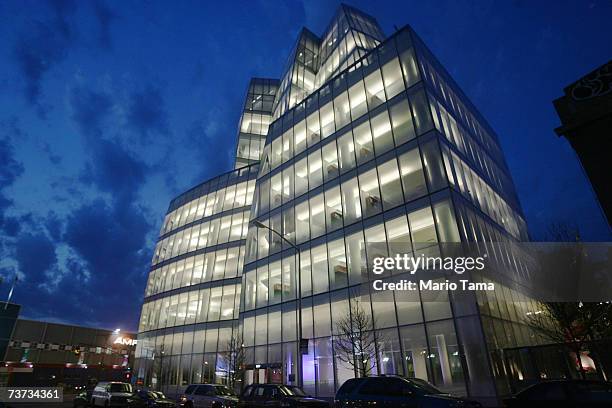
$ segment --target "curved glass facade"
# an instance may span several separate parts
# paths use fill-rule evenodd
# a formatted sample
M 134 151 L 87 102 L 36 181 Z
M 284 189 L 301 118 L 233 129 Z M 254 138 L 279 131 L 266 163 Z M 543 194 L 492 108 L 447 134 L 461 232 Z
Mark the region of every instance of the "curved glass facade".
M 506 346 L 538 342 L 518 321 L 532 306 L 532 301 L 510 289 L 474 297 L 472 302 L 458 304 L 448 292 L 431 299 L 419 291 L 401 299 L 390 292 L 363 292 L 373 258 L 406 252 L 439 254 L 443 243 L 475 242 L 489 249 L 496 259 L 519 275 L 527 270 L 520 256 L 495 243 L 528 240 L 525 222 L 497 136 L 409 26 L 385 39 L 375 19 L 343 5 L 321 39 L 306 29 L 301 33 L 280 82 L 274 82 L 274 104 L 266 110 L 272 119 L 260 148 L 247 158 L 260 164 L 236 170 L 204 184 L 172 201 L 155 251 L 139 331 L 139 376 L 147 384 L 162 385 L 166 393 L 178 393 L 188 382 L 225 381 L 228 369 L 219 364 L 218 356 L 231 333 L 239 333 L 245 352 L 243 385 L 254 382 L 303 383 L 306 393 L 330 398 L 344 381 L 357 373 L 340 360 L 335 347 L 338 323 L 358 303 L 381 334 L 374 353 L 366 358 L 374 374 L 396 373 L 426 379 L 442 389 L 490 401 L 505 393 L 508 375 L 497 351 Z M 256 96 L 253 79 L 247 94 L 247 106 Z M 240 157 L 241 130 L 236 165 Z

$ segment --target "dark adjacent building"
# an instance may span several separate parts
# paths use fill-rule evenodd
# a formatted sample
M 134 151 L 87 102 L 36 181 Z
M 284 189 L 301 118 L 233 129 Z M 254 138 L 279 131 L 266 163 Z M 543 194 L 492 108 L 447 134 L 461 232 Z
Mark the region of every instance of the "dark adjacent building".
M 21 386 L 53 386 L 64 385 L 68 388 L 85 385 L 96 380 L 131 381 L 131 373 L 136 345 L 136 334 L 124 332 L 21 319 L 17 319 L 2 362 L 0 366 L 0 375 L 6 384 Z
M 585 171 L 588 176 L 609 224 L 612 220 L 612 183 L 609 178 L 612 173 L 612 163 L 609 156 L 612 151 L 612 60 L 605 64 L 565 88 L 564 95 L 553 102 L 561 121 L 562 125 L 555 130 L 558 135 L 566 137 L 577 154 Z

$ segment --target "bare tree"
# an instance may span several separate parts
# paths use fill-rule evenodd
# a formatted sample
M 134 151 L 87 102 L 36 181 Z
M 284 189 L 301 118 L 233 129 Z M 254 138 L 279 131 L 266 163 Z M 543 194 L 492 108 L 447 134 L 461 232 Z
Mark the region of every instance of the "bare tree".
M 361 306 L 358 302 L 353 302 L 346 315 L 339 319 L 335 324 L 335 328 L 336 334 L 333 339 L 336 356 L 339 360 L 347 364 L 353 368 L 357 376 L 364 377 L 369 376 L 372 370 L 372 358 L 376 358 L 378 348 L 383 340 L 378 330 L 375 330 L 376 322 Z
M 245 349 L 241 339 L 237 333 L 234 333 L 227 342 L 225 347 L 226 351 L 220 353 L 220 357 L 227 371 L 227 379 L 229 388 L 236 390 L 237 383 L 241 391 L 245 362 Z

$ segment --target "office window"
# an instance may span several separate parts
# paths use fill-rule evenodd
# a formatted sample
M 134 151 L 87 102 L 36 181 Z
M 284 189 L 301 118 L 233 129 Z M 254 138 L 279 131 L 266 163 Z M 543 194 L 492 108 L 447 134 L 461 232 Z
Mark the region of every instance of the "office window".
M 290 159 L 293 155 L 293 138 L 292 129 L 287 130 L 282 136 L 282 162 L 285 162 Z
M 328 232 L 343 227 L 343 219 L 341 199 L 340 188 L 341 187 L 337 186 L 332 188 L 325 191 L 325 203 L 326 223 Z
M 444 169 L 440 155 L 440 151 L 436 140 L 430 140 L 421 147 L 421 151 L 423 155 L 423 160 L 430 189 L 433 192 L 446 186 Z
M 236 291 L 236 285 L 228 285 L 223 288 L 223 296 L 221 306 L 220 320 L 224 320 L 233 319 L 234 315 L 234 310 Z
M 410 140 L 414 139 L 416 135 L 413 124 L 409 105 L 406 99 L 402 98 L 402 99 L 393 104 L 389 109 L 390 113 L 393 130 L 394 139 L 397 146 Z
M 316 150 L 308 156 L 309 186 L 310 190 L 322 184 L 323 179 L 322 175 L 322 171 L 321 150 Z
M 234 277 L 238 275 L 238 268 L 239 254 L 240 248 L 236 247 L 234 248 L 229 248 L 227 251 L 227 257 L 224 276 L 225 279 Z
M 211 288 L 210 295 L 208 315 L 208 321 L 215 321 L 219 320 L 220 316 L 222 295 L 222 287 L 215 288 Z
M 362 163 L 374 157 L 372 137 L 370 129 L 370 125 L 367 121 L 357 126 L 353 131 L 355 144 L 355 148 L 357 156 L 357 162 Z
M 244 274 L 244 284 L 245 288 L 244 295 L 244 300 L 245 304 L 244 306 L 245 310 L 250 310 L 256 307 L 256 290 L 257 286 L 256 279 L 257 270 L 250 270 Z
M 279 137 L 272 141 L 272 147 L 270 159 L 270 164 L 272 169 L 276 167 L 282 163 L 282 138 Z
M 323 177 L 325 181 L 329 180 L 339 175 L 336 141 L 332 139 L 331 143 L 326 144 L 322 149 L 323 169 Z
M 379 70 L 375 70 L 364 79 L 366 91 L 367 100 L 369 109 L 371 110 L 376 107 L 385 102 L 385 96 L 383 83 L 381 75 Z
M 436 243 L 437 240 L 432 213 L 430 207 L 425 207 L 425 208 L 412 212 L 408 216 L 409 223 L 413 242 L 415 250 L 426 248 Z
M 309 190 L 308 189 L 308 173 L 307 158 L 305 157 L 295 163 L 295 196 L 297 197 Z
M 427 190 L 425 182 L 425 178 L 423 172 L 422 164 L 418 149 L 414 149 L 399 156 L 400 170 L 401 178 L 404 191 L 404 195 L 405 201 L 410 201 L 421 196 L 426 194 Z
M 334 108 L 336 125 L 336 129 L 340 129 L 351 121 L 349 101 L 348 94 L 346 91 L 338 95 L 334 100 Z
M 267 342 L 268 344 L 281 342 L 281 325 L 278 323 L 281 322 L 281 311 L 279 305 L 275 309 L 271 309 L 268 315 L 268 338 Z M 271 359 L 270 362 L 276 362 L 276 359 Z
M 382 195 L 383 207 L 387 209 L 394 207 L 403 203 L 402 190 L 401 191 L 400 174 L 398 168 L 396 159 L 394 157 L 393 159 L 378 166 L 379 183 Z
M 345 172 L 355 167 L 355 147 L 353 142 L 353 138 L 352 131 L 349 130 L 348 132 L 340 136 L 337 140 L 340 169 L 341 172 Z
M 307 117 L 306 121 L 307 125 L 306 124 L 307 130 L 307 141 L 308 147 L 316 143 L 320 140 L 321 136 L 319 121 L 319 112 L 317 111 Z
M 335 240 L 328 243 L 329 271 L 330 286 L 332 290 L 338 288 L 347 286 L 348 282 L 348 270 L 345 252 L 344 239 L 340 237 L 340 239 Z
M 257 299 L 256 306 L 259 307 L 266 306 L 268 301 L 269 289 L 269 282 L 268 265 L 257 268 L 257 290 L 256 288 L 257 295 Z
M 418 134 L 420 135 L 432 129 L 433 125 L 429 108 L 426 99 L 424 91 L 421 89 L 410 94 L 410 102 L 413 108 L 414 117 L 415 125 Z
M 302 151 L 306 149 L 306 122 L 307 121 L 303 120 L 295 125 L 294 130 L 294 139 L 295 153 L 296 155 Z
M 361 204 L 364 216 L 367 217 L 379 213 L 381 210 L 381 200 L 376 170 L 373 169 L 359 175 L 359 182 L 361 193 Z
M 328 265 L 327 248 L 325 243 L 311 249 L 312 274 L 313 288 L 313 294 L 325 292 L 329 290 Z
M 390 121 L 389 120 L 389 116 L 386 109 L 371 119 L 371 126 L 375 149 L 378 155 L 390 150 L 394 147 Z
M 267 312 L 264 310 L 257 313 L 255 320 L 255 345 L 262 345 L 267 343 Z
M 312 284 L 311 265 L 310 250 L 302 250 L 300 258 L 300 267 L 301 293 L 302 297 L 306 297 L 312 295 Z
M 296 281 L 297 276 L 296 274 L 297 260 L 297 256 L 290 256 L 282 259 L 282 300 L 285 301 L 295 299 L 297 286 Z
M 364 86 L 362 81 L 358 81 L 356 84 L 351 87 L 348 91 L 350 102 L 351 109 L 351 113 L 353 120 L 358 118 L 367 113 L 366 95 Z
M 324 234 L 325 232 L 325 219 L 324 202 L 323 193 L 309 199 L 310 205 L 310 218 L 311 234 L 312 238 L 314 238 Z
M 457 226 L 452 210 L 449 200 L 437 203 L 434 206 L 434 211 L 436 219 L 436 223 L 441 242 L 460 242 L 459 232 Z
M 408 254 L 412 251 L 410 233 L 406 216 L 402 215 L 398 217 L 385 222 L 385 226 L 387 237 L 387 242 L 390 256 L 393 256 L 397 254 Z
M 270 243 L 269 232 L 266 228 L 257 228 L 257 241 L 258 247 L 257 258 L 259 259 L 267 256 L 269 248 Z
M 303 242 L 309 239 L 310 237 L 309 203 L 307 199 L 295 206 L 296 236 L 296 242 Z
M 334 119 L 334 111 L 333 106 L 331 101 L 322 107 L 320 111 L 321 129 L 321 135 L 323 139 L 335 132 Z
M 271 192 L 270 199 L 270 208 L 273 209 L 281 205 L 282 201 L 282 185 L 281 174 L 280 172 L 272 176 L 270 184 L 271 189 L 270 194 Z
M 359 190 L 357 178 L 353 178 L 342 183 L 341 188 L 342 194 L 343 216 L 346 226 L 360 219 L 362 214 L 359 196 Z
M 329 336 L 331 335 L 331 313 L 330 308 L 329 299 L 327 294 L 313 298 L 314 332 L 314 336 L 318 337 Z M 333 374 L 331 380 L 333 383 Z
M 386 90 L 387 98 L 390 99 L 399 93 L 404 90 L 404 84 L 402 76 L 402 72 L 400 68 L 400 64 L 397 58 L 393 58 L 382 67 L 382 73 L 384 81 L 384 85 Z
M 419 79 L 419 72 L 414 55 L 414 51 L 411 47 L 410 49 L 402 51 L 400 54 L 400 58 L 402 69 L 406 83 L 406 87 L 409 87 L 415 84 Z
M 269 264 L 269 303 L 272 304 L 280 303 L 282 298 L 282 293 L 283 291 L 281 277 L 281 261 L 277 261 Z
M 294 185 L 294 181 L 293 166 L 289 166 L 283 170 L 282 175 L 282 195 L 283 203 L 286 203 L 293 199 L 294 190 L 293 192 Z

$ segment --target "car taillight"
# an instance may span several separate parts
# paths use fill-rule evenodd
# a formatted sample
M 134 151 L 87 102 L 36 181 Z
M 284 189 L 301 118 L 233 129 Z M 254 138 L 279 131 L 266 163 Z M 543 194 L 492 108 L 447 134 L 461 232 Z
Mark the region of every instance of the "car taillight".
M 179 399 L 180 402 L 185 402 L 187 401 L 187 397 L 185 395 L 181 395 Z

